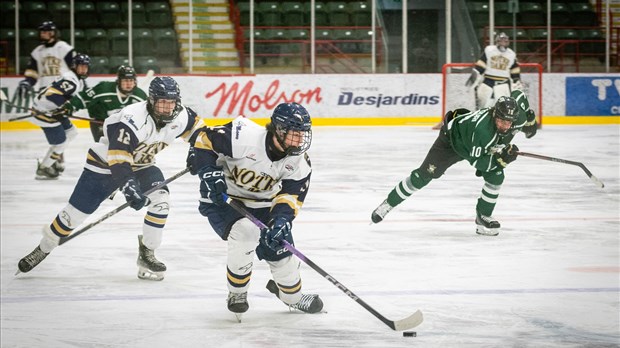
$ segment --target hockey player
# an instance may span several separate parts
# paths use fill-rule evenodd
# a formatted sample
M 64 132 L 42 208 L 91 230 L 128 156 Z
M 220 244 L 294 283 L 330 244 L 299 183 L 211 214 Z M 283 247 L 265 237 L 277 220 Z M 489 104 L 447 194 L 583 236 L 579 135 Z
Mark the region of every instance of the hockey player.
M 117 72 L 117 77 L 116 81 L 103 81 L 73 97 L 70 101 L 63 106 L 64 112 L 68 115 L 72 115 L 75 111 L 87 108 L 90 118 L 103 121 L 111 115 L 128 105 L 146 100 L 147 96 L 145 92 L 137 86 L 137 75 L 133 67 L 129 66 L 120 66 Z M 90 128 L 93 137 L 96 143 L 103 135 L 103 125 L 95 122 L 90 122 Z
M 70 70 L 75 52 L 73 47 L 66 42 L 60 39 L 60 34 L 55 24 L 51 21 L 45 21 L 38 27 L 41 44 L 34 48 L 31 53 L 29 62 L 24 73 L 24 79 L 19 83 L 17 91 L 20 96 L 23 100 L 34 91 L 34 86 L 38 83 L 40 89 L 44 88 L 51 84 L 54 80 Z
M 504 177 L 504 170 L 508 164 L 516 160 L 518 147 L 510 143 L 515 133 L 521 130 L 526 123 L 525 114 L 520 112 L 517 102 L 511 97 L 500 97 L 495 106 L 472 112 L 465 109 L 458 109 L 448 112 L 438 136 L 420 167 L 414 170 L 391 191 L 388 196 L 371 214 L 372 223 L 380 223 L 392 209 L 433 180 L 441 177 L 447 168 L 462 160 L 466 160 L 477 169 L 476 175 L 483 177 L 485 182 L 476 206 L 476 233 L 483 235 L 494 236 L 500 232 L 500 224 L 492 215 Z
M 509 48 L 509 38 L 505 33 L 501 32 L 496 36 L 495 45 L 490 45 L 485 48 L 481 56 L 475 65 L 470 78 L 466 81 L 466 86 L 474 86 L 476 93 L 476 109 L 486 108 L 491 106 L 500 96 L 510 96 L 511 90 L 518 89 L 523 89 L 520 79 L 520 68 L 514 51 Z
M 50 225 L 45 226 L 40 244 L 30 253 L 19 261 L 18 267 L 20 272 L 28 272 L 40 263 L 59 243 L 60 238 L 69 236 L 71 232 L 86 220 L 112 192 L 119 189 L 133 209 L 138 210 L 147 207 L 142 230 L 143 234 L 139 235 L 138 278 L 150 280 L 162 280 L 167 267 L 155 257 L 154 252 L 161 244 L 163 230 L 169 211 L 169 189 L 165 186 L 146 196 L 142 193 L 165 180 L 161 171 L 155 164 L 155 155 L 164 149 L 178 137 L 186 141 L 193 141 L 199 128 L 203 126 L 202 120 L 190 109 L 182 105 L 178 84 L 170 77 L 157 77 L 150 83 L 148 100 L 130 105 L 106 119 L 104 126 L 104 137 L 89 149 L 84 169 L 75 187 L 67 205 L 59 212 Z
M 64 150 L 69 142 L 77 136 L 77 130 L 66 116 L 62 107 L 67 101 L 84 89 L 85 85 L 85 80 L 88 76 L 90 64 L 90 56 L 79 53 L 74 56 L 69 70 L 39 93 L 34 101 L 32 112 L 33 117 L 32 122 L 43 129 L 46 139 L 50 146 L 43 159 L 37 164 L 36 179 L 41 180 L 57 179 L 64 170 Z
M 214 231 L 224 240 L 228 241 L 228 252 L 227 263 L 228 309 L 239 317 L 248 310 L 247 292 L 249 287 L 255 251 L 258 258 L 267 262 L 274 278 L 267 283 L 267 288 L 291 308 L 308 313 L 320 312 L 324 304 L 317 294 L 301 294 L 300 261 L 280 244 L 283 239 L 293 244 L 292 223 L 301 207 L 308 192 L 311 173 L 310 159 L 306 151 L 310 148 L 312 134 L 310 116 L 304 107 L 296 103 L 282 103 L 276 107 L 265 129 L 247 118 L 239 117 L 225 125 L 213 128 L 204 128 L 196 139 L 195 148 L 188 156 L 188 166 L 199 175 L 201 196 L 199 210 L 202 215 L 207 217 Z M 224 192 L 233 199 L 243 202 L 251 213 L 266 224 L 269 228 L 261 230 L 250 221 L 224 202 Z

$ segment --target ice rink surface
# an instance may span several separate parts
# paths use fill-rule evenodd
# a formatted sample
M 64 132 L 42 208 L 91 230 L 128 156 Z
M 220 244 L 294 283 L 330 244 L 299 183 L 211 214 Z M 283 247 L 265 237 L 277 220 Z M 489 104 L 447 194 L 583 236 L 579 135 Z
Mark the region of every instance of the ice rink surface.
M 496 238 L 475 235 L 474 208 L 483 183 L 468 163 L 460 162 L 391 212 L 383 223 L 370 225 L 370 213 L 399 181 L 420 164 L 437 134 L 428 127 L 315 127 L 311 156 L 314 171 L 309 194 L 293 229 L 297 248 L 385 317 L 397 321 L 421 308 L 426 320 L 414 330 L 418 337 L 405 337 L 389 328 L 309 267 L 302 264 L 303 291 L 321 294 L 327 313 L 311 315 L 292 312 L 264 288 L 270 276 L 266 263 L 256 261 L 249 296 L 250 308 L 240 324 L 226 308 L 225 245 L 198 212 L 198 179 L 187 174 L 170 184 L 172 206 L 162 245 L 155 254 L 169 267 L 163 282 L 144 281 L 136 278 L 137 236 L 141 231 L 143 212 L 125 210 L 54 250 L 34 271 L 14 276 L 18 260 L 39 244 L 41 227 L 50 222 L 65 204 L 81 171 L 92 136 L 84 128 L 66 152 L 67 172 L 57 181 L 34 181 L 36 161 L 48 149 L 42 131 L 1 132 L 1 347 L 357 347 L 620 347 L 620 133 L 618 125 L 604 126 L 546 126 L 531 140 L 518 135 L 515 142 L 524 151 L 582 162 L 607 186 L 600 190 L 579 167 L 524 157 L 509 165 L 494 216 L 502 223 L 503 230 Z M 187 145 L 179 141 L 158 156 L 158 163 L 167 177 L 179 172 L 185 165 Z M 119 194 L 113 201 L 106 201 L 87 223 L 125 202 Z

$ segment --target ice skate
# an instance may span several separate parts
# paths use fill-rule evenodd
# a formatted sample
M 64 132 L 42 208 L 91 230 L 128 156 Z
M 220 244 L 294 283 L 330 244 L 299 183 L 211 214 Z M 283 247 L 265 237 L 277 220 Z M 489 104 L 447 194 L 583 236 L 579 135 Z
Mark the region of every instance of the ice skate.
M 44 166 L 39 162 L 38 161 L 35 179 L 38 180 L 53 180 L 58 179 L 60 173 L 53 165 L 50 167 L 46 167 Z
M 238 321 L 241 322 L 242 314 L 246 312 L 250 308 L 247 299 L 247 292 L 239 293 L 235 293 L 229 292 L 228 296 L 227 301 L 228 310 L 234 313 Z
M 64 154 L 60 154 L 59 158 L 53 163 L 51 167 L 55 169 L 59 174 L 62 174 L 63 173 L 65 169 L 65 165 Z
M 495 236 L 499 234 L 501 226 L 499 222 L 492 217 L 488 216 L 480 215 L 482 214 L 477 213 L 476 222 L 477 227 L 476 228 L 476 233 L 480 235 Z
M 155 258 L 154 251 L 146 247 L 142 242 L 142 235 L 138 236 L 139 242 L 139 255 L 137 260 L 138 272 L 138 278 L 148 280 L 155 280 L 160 281 L 164 279 L 164 274 L 166 270 L 166 265 Z
M 15 275 L 19 274 L 20 272 L 27 273 L 35 267 L 46 258 L 49 253 L 44 253 L 38 245 L 33 251 L 21 259 L 18 264 L 18 270 Z
M 372 222 L 376 224 L 377 223 L 381 222 L 384 218 L 393 208 L 387 201 L 387 199 L 386 199 L 372 212 L 371 217 Z
M 302 311 L 302 312 L 311 314 L 321 312 L 323 307 L 323 303 L 318 294 L 303 294 L 299 302 L 295 304 L 285 304 L 289 306 L 289 309 Z M 266 286 L 268 290 L 279 298 L 279 289 L 277 285 L 274 280 L 269 280 Z

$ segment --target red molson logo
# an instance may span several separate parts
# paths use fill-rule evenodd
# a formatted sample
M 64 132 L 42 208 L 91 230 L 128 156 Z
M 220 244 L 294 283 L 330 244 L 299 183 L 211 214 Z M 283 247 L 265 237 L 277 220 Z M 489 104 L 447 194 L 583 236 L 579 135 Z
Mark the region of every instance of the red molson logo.
M 322 99 L 321 95 L 321 88 L 317 87 L 312 90 L 303 91 L 299 89 L 292 91 L 288 94 L 280 89 L 280 81 L 276 79 L 271 82 L 263 93 L 258 90 L 254 90 L 254 82 L 250 81 L 240 88 L 240 83 L 234 82 L 229 88 L 226 83 L 222 83 L 211 92 L 205 93 L 205 98 L 208 99 L 212 97 L 219 98 L 213 116 L 217 117 L 222 109 L 229 116 L 245 115 L 246 110 L 253 113 L 262 108 L 270 110 L 279 104 L 285 102 L 295 102 L 305 106 L 312 101 L 319 103 Z

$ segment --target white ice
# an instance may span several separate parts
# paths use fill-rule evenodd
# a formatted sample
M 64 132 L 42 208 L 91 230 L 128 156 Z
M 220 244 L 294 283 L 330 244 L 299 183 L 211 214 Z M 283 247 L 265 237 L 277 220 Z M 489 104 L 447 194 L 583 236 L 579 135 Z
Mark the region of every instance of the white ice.
M 67 170 L 58 181 L 34 181 L 36 158 L 43 155 L 47 147 L 42 131 L 5 132 L 1 133 L 1 345 L 5 347 L 443 347 L 620 347 L 620 133 L 618 125 L 602 126 L 546 126 L 530 141 L 519 134 L 515 142 L 522 150 L 584 163 L 606 186 L 600 190 L 579 167 L 523 157 L 510 164 L 495 213 L 504 230 L 496 237 L 475 235 L 474 208 L 483 182 L 464 161 L 396 208 L 379 224 L 370 226 L 370 214 L 394 186 L 420 164 L 437 134 L 428 127 L 316 127 L 311 152 L 313 171 L 310 193 L 294 225 L 295 245 L 304 254 L 387 319 L 403 319 L 420 308 L 426 320 L 414 330 L 418 337 L 401 337 L 308 266 L 302 263 L 303 292 L 321 294 L 327 313 L 310 315 L 292 312 L 264 288 L 270 275 L 265 263 L 256 261 L 249 296 L 250 308 L 240 324 L 226 308 L 225 245 L 197 211 L 198 179 L 187 174 L 170 184 L 172 209 L 157 256 L 169 267 L 162 283 L 136 279 L 137 236 L 141 231 L 143 213 L 127 209 L 58 248 L 32 272 L 15 276 L 18 260 L 38 245 L 42 225 L 49 224 L 66 202 L 81 171 L 91 136 L 85 128 L 66 152 Z M 176 143 L 157 157 L 165 176 L 174 175 L 185 166 L 186 144 Z M 107 201 L 88 221 L 92 221 L 125 202 L 119 194 L 113 201 Z

